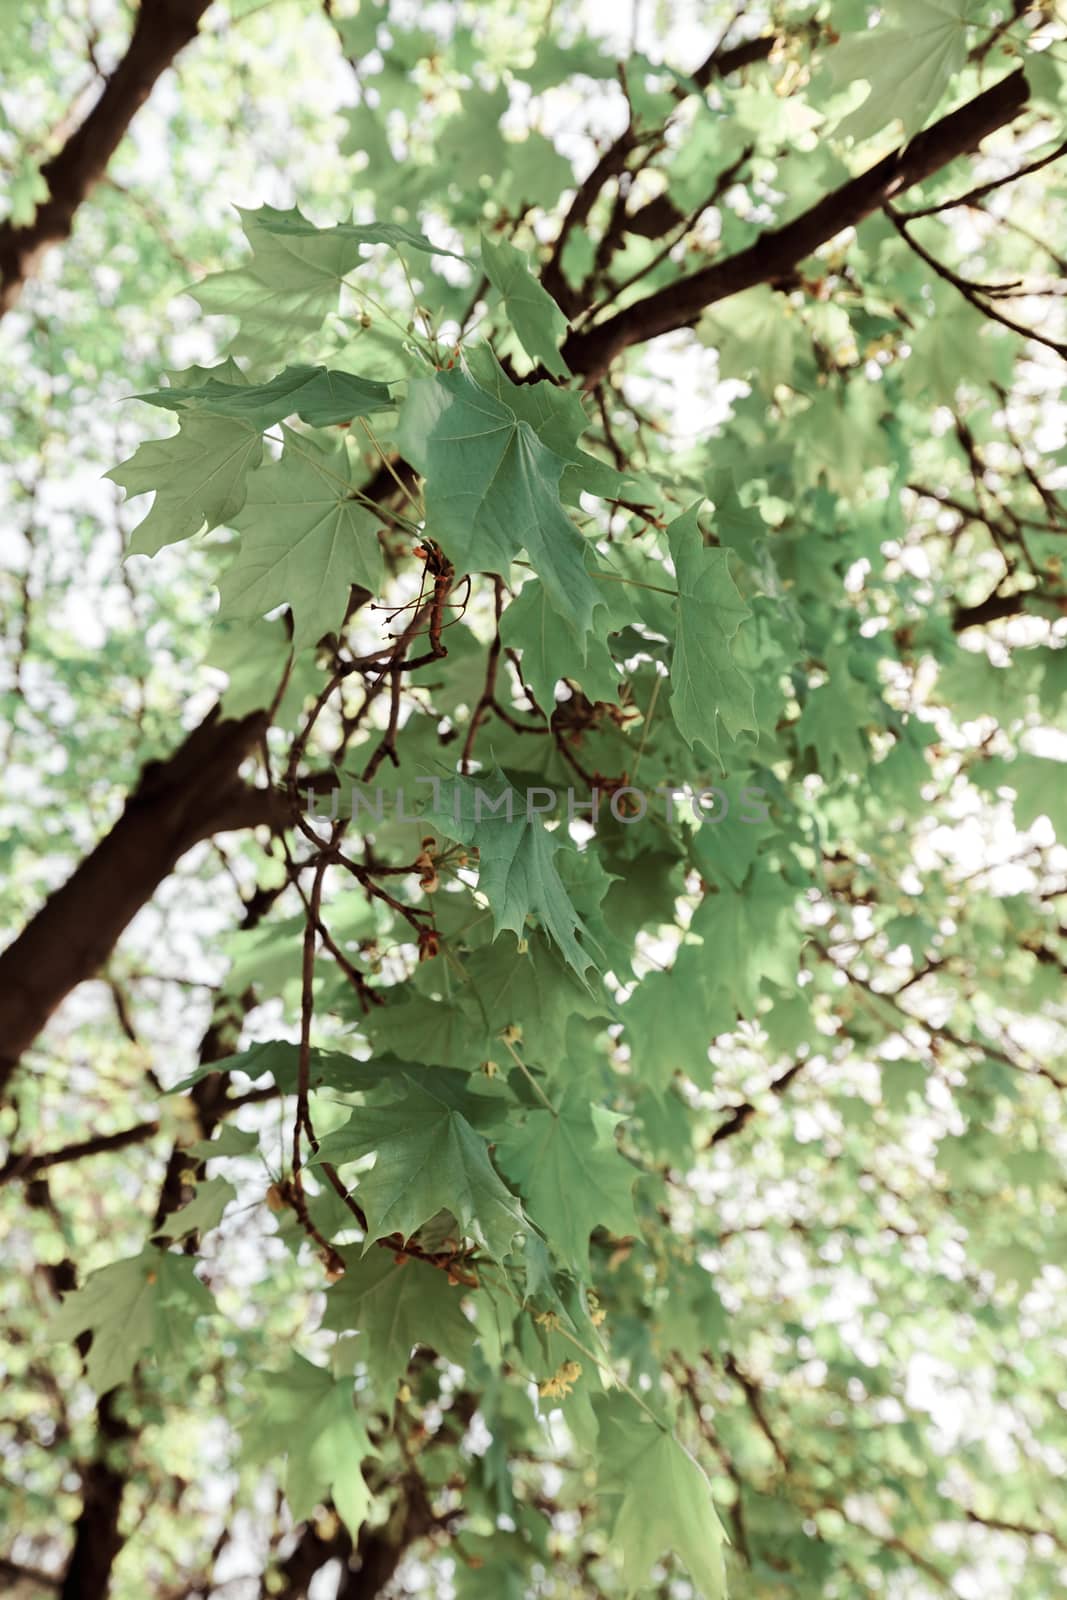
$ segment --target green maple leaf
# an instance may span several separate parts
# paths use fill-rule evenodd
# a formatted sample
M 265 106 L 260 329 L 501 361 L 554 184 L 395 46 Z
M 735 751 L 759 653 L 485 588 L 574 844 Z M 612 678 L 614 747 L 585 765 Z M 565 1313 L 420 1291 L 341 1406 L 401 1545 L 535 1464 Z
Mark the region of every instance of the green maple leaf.
M 710 1484 L 702 1468 L 666 1428 L 644 1413 L 629 1396 L 616 1394 L 598 1401 L 595 1407 L 600 1428 L 598 1493 L 606 1508 L 613 1510 L 612 1540 L 624 1564 L 627 1596 L 645 1589 L 652 1566 L 668 1551 L 677 1553 L 706 1600 L 725 1600 L 726 1590 L 722 1549 L 725 1536 L 714 1505 Z
M 620 1117 L 590 1102 L 576 1088 L 566 1090 L 557 1111 L 531 1110 L 520 1127 L 512 1127 L 497 1141 L 497 1161 L 508 1178 L 519 1188 L 535 1221 L 561 1261 L 585 1274 L 589 1268 L 589 1235 L 600 1224 L 623 1236 L 635 1230 L 632 1192 L 636 1171 L 619 1153 L 613 1133 Z
M 927 396 L 935 403 L 952 404 L 961 382 L 975 388 L 987 381 L 1003 385 L 1010 384 L 1015 342 L 949 287 L 938 282 L 932 295 L 933 313 L 909 332 L 910 354 L 903 371 L 902 382 L 905 393 L 919 398 Z
M 557 304 L 530 271 L 526 258 L 516 247 L 506 241 L 495 242 L 482 233 L 481 238 L 481 256 L 483 268 L 491 284 L 502 296 L 507 314 L 526 352 L 557 377 L 569 377 L 569 369 L 557 348 L 568 329 L 568 322 Z
M 298 1081 L 299 1047 L 290 1041 L 272 1040 L 258 1043 L 225 1058 L 227 1072 L 240 1071 L 248 1075 L 254 1082 L 267 1075 L 272 1076 L 278 1088 L 286 1092 L 294 1092 Z M 361 1061 L 342 1052 L 312 1047 L 309 1054 L 309 1086 L 313 1089 L 327 1086 L 349 1092 L 374 1088 L 382 1079 L 382 1069 L 374 1063 Z M 175 1086 L 171 1093 L 185 1092 L 205 1077 L 220 1070 L 218 1063 L 205 1063 Z M 215 1152 L 216 1139 L 208 1143 L 209 1154 Z
M 796 891 L 780 873 L 764 863 L 758 863 L 738 888 L 724 883 L 716 894 L 704 897 L 690 924 L 691 934 L 704 938 L 704 957 L 716 987 L 728 993 L 737 1011 L 751 1016 L 756 1008 L 760 983 L 767 978 L 787 989 L 795 986 L 799 954 L 804 938 L 795 910 Z
M 1067 840 L 1067 763 L 1057 759 L 1020 752 L 1010 759 L 996 757 L 985 760 L 972 774 L 973 781 L 980 787 L 987 790 L 1008 786 L 1015 791 L 1013 814 L 1018 827 L 1029 829 L 1041 815 L 1048 816 L 1058 840 Z
M 194 1275 L 193 1260 L 148 1246 L 138 1256 L 119 1261 L 90 1274 L 84 1286 L 64 1298 L 63 1304 L 49 1325 L 52 1340 L 72 1340 L 86 1332 L 93 1334 L 86 1365 L 89 1381 L 99 1395 L 128 1380 L 138 1360 L 149 1351 L 164 1356 L 177 1354 L 190 1337 L 194 1318 L 215 1308 L 210 1294 Z
M 212 1138 L 198 1141 L 189 1147 L 189 1153 L 202 1160 L 245 1155 L 258 1148 L 260 1136 L 254 1131 L 237 1128 L 232 1122 L 226 1121 Z M 217 1063 L 214 1070 L 219 1070 Z
M 528 817 L 525 797 L 498 771 L 481 774 L 477 781 L 458 779 L 444 789 L 442 810 L 428 810 L 427 818 L 451 838 L 479 850 L 479 887 L 492 909 L 496 934 L 507 929 L 524 938 L 528 916 L 536 917 L 571 967 L 580 975 L 597 962 L 598 949 L 578 915 L 553 860 L 561 842 L 556 834 L 550 834 L 536 814 Z M 585 933 L 589 948 L 578 943 L 577 933 Z
M 286 1494 L 294 1518 L 301 1521 L 313 1515 L 317 1505 L 330 1498 L 352 1535 L 356 1538 L 369 1509 L 372 1498 L 362 1473 L 362 1461 L 377 1454 L 356 1405 L 352 1379 L 337 1378 L 295 1354 L 284 1372 L 266 1374 L 253 1419 L 245 1429 L 246 1450 L 254 1460 L 269 1460 L 279 1453 L 279 1439 L 287 1457 Z
M 964 67 L 967 56 L 967 26 L 972 8 L 971 0 L 897 0 L 888 10 L 893 21 L 879 23 L 875 28 L 847 37 L 833 49 L 830 57 L 836 83 L 847 83 L 863 78 L 871 85 L 866 99 L 839 126 L 836 132 L 863 140 L 880 131 L 890 121 L 901 119 L 906 135 L 918 132 L 937 105 L 956 74 Z
M 155 491 L 153 506 L 131 535 L 128 553 L 153 556 L 164 547 L 233 520 L 245 503 L 247 474 L 263 459 L 260 432 L 242 420 L 182 415 L 177 433 L 167 438 L 143 442 L 134 455 L 104 475 L 123 487 L 129 497 Z
M 704 547 L 695 504 L 672 523 L 667 530 L 678 590 L 675 645 L 670 670 L 672 716 L 679 731 L 690 746 L 698 739 L 719 756 L 717 718 L 721 720 L 732 738 L 745 729 L 756 730 L 753 688 L 731 654 L 731 640 L 749 614 L 730 575 L 728 551 Z
M 527 582 L 504 612 L 501 623 L 501 637 L 505 644 L 521 651 L 523 677 L 546 716 L 550 716 L 555 704 L 555 685 L 560 679 L 568 678 L 578 682 L 591 701 L 616 701 L 623 679 L 604 639 L 598 632 L 579 636 L 551 603 L 544 585 L 537 578 Z M 623 626 L 622 621 L 613 616 L 613 622 Z
M 668 1089 L 676 1071 L 704 1087 L 710 1076 L 708 1049 L 714 1036 L 731 1030 L 736 1023 L 736 1009 L 717 977 L 716 968 L 705 947 L 684 943 L 678 950 L 673 966 L 667 971 L 652 973 L 645 977 L 620 1012 L 640 1079 L 661 1094 Z M 664 1018 L 670 1018 L 670 1027 L 664 1025 Z
M 342 624 L 351 585 L 358 584 L 376 593 L 382 579 L 382 560 L 374 517 L 352 497 L 356 485 L 343 439 L 327 445 L 284 428 L 286 447 L 281 458 L 260 468 L 250 479 L 245 509 L 233 524 L 243 534 L 237 555 L 220 580 L 220 620 L 255 618 L 283 603 L 293 608 L 293 649 L 309 646 Z
M 485 1056 L 485 1027 L 468 1010 L 415 994 L 398 1004 L 376 1007 L 363 1019 L 362 1030 L 371 1042 L 377 1055 L 389 1053 L 407 1062 L 431 1062 L 435 1065 L 470 1072 Z
M 401 449 L 424 477 L 428 528 L 446 549 L 459 572 L 488 571 L 507 575 L 512 561 L 524 546 L 554 605 L 580 635 L 590 629 L 594 610 L 603 600 L 587 570 L 585 543 L 562 509 L 558 488 L 566 460 L 544 444 L 530 423 L 477 384 L 467 369 L 456 369 L 411 382 L 401 413 L 397 439 Z
M 362 262 L 364 246 L 381 244 L 414 249 L 423 253 L 452 255 L 433 246 L 423 236 L 393 224 L 343 224 L 319 229 L 295 208 L 286 212 L 266 205 L 258 210 L 240 210 L 242 225 L 254 255 L 244 266 L 209 276 L 190 292 L 206 313 L 234 315 L 240 319 L 240 333 L 235 343 L 262 358 L 277 350 L 287 351 L 318 330 L 328 313 L 337 309 L 341 284 Z
M 135 397 L 155 406 L 182 413 L 191 411 L 233 417 L 261 431 L 294 414 L 314 427 L 342 423 L 389 408 L 393 404 L 387 384 L 319 366 L 300 365 L 289 367 L 268 382 L 260 384 L 230 383 L 213 376 L 201 385 L 165 388 Z
M 602 985 L 594 991 L 580 981 L 560 959 L 546 938 L 536 934 L 528 938 L 526 952 L 520 952 L 512 938 L 505 936 L 474 952 L 465 965 L 474 998 L 492 1042 L 508 1027 L 521 1027 L 524 1058 L 553 1067 L 565 1053 L 567 1030 L 572 1018 L 606 1019 L 613 1014 L 613 1005 Z M 503 1065 L 509 1060 L 502 1047 L 488 1046 Z
M 158 1231 L 162 1236 L 177 1240 L 191 1233 L 204 1234 L 217 1227 L 228 1203 L 237 1196 L 236 1188 L 224 1178 L 218 1177 L 197 1183 L 194 1197 L 187 1204 L 165 1219 Z M 212 1155 L 228 1153 L 224 1151 L 211 1151 Z M 252 1135 L 253 1141 L 258 1144 L 258 1136 Z M 237 1134 L 241 1130 L 231 1130 Z
M 798 747 L 815 751 L 820 773 L 829 780 L 840 771 L 847 773 L 864 770 L 868 759 L 865 729 L 872 717 L 872 703 L 869 687 L 852 674 L 848 649 L 834 645 L 826 651 L 827 682 L 811 690 L 795 728 Z
M 700 321 L 701 342 L 717 347 L 720 378 L 751 378 L 762 393 L 771 396 L 780 384 L 791 384 L 799 363 L 806 357 L 810 360 L 811 339 L 787 297 L 762 284 L 730 298 L 729 311 L 717 315 L 709 313 Z
M 416 1345 L 429 1346 L 440 1355 L 462 1366 L 468 1360 L 475 1330 L 462 1311 L 460 1289 L 450 1284 L 446 1273 L 417 1259 L 397 1257 L 381 1248 L 362 1256 L 352 1250 L 343 1251 L 346 1274 L 328 1290 L 322 1327 L 342 1333 L 358 1334 L 353 1347 L 355 1358 L 365 1365 L 374 1382 L 390 1390 L 407 1369 Z
M 376 1158 L 373 1170 L 359 1178 L 359 1197 L 368 1221 L 367 1249 L 377 1239 L 397 1232 L 407 1239 L 440 1211 L 451 1211 L 466 1234 L 479 1241 L 498 1261 L 509 1253 L 515 1234 L 528 1228 L 521 1206 L 493 1169 L 486 1142 L 464 1115 L 440 1097 L 409 1078 L 405 1080 L 404 1099 L 381 1106 L 366 1106 L 355 1111 L 347 1124 L 323 1139 L 317 1160 L 344 1165 L 374 1152 Z
M 862 769 L 867 759 L 866 743 L 862 730 L 857 724 L 855 713 L 839 683 L 832 681 L 811 691 L 795 728 L 799 749 L 813 749 L 816 755 L 820 774 L 829 780 L 839 772 L 851 773 Z M 865 704 L 862 714 L 865 719 L 869 714 L 869 707 Z
M 347 239 L 288 237 L 271 225 L 301 217 L 298 211 L 286 213 L 266 205 L 258 210 L 240 210 L 243 229 L 254 254 L 244 266 L 209 276 L 190 292 L 207 314 L 228 314 L 240 319 L 240 331 L 235 343 L 260 356 L 290 348 L 318 330 L 329 311 L 337 309 L 341 282 L 362 260 L 359 242 Z
M 577 441 L 590 424 L 580 396 L 573 390 L 545 381 L 532 384 L 516 384 L 508 378 L 488 345 L 478 345 L 470 351 L 467 359 L 470 372 L 480 387 L 510 409 L 521 420 L 527 422 L 547 448 L 563 458 L 566 464 L 560 483 L 560 496 L 568 504 L 578 504 L 582 491 L 610 499 L 639 494 L 649 487 L 647 481 L 616 469 L 579 447 Z
M 286 243 L 287 248 L 300 251 L 305 258 L 312 258 L 316 250 L 325 252 L 330 246 L 343 243 L 360 247 L 386 245 L 398 251 L 413 250 L 420 254 L 464 261 L 463 255 L 436 245 L 423 234 L 399 224 L 374 221 L 369 224 L 349 222 L 320 227 L 306 219 L 296 207 L 284 212 L 268 206 L 254 214 L 263 230 Z M 311 243 L 297 245 L 298 240 Z

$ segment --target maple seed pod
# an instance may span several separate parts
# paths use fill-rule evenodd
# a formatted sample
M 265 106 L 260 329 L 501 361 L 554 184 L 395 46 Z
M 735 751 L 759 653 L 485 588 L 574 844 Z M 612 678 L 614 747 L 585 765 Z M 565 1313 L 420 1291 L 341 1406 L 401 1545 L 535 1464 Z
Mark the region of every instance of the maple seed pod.
M 440 882 L 433 860 L 427 851 L 423 850 L 415 859 L 414 866 L 420 869 L 420 885 L 425 893 L 433 893 L 439 888 Z
M 325 1542 L 329 1542 L 336 1537 L 340 1527 L 340 1520 L 334 1511 L 323 1511 L 314 1519 L 314 1529 L 317 1536 Z

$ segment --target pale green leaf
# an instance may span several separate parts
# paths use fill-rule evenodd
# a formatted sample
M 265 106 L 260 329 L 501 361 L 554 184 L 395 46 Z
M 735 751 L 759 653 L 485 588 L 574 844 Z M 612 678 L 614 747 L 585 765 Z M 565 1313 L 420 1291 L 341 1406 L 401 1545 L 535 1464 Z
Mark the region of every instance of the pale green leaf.
M 494 241 L 483 232 L 481 236 L 481 257 L 486 276 L 503 298 L 505 309 L 519 339 L 527 353 L 557 377 L 569 377 L 569 370 L 557 346 L 568 330 L 567 320 L 558 306 L 531 271 L 524 254 L 506 240 Z
M 186 387 L 172 387 L 139 395 L 135 398 L 178 413 L 193 412 L 238 418 L 261 431 L 294 414 L 315 427 L 344 423 L 392 406 L 388 385 L 349 373 L 318 366 L 290 366 L 268 382 L 257 384 L 230 383 L 210 376 L 204 384 Z
M 497 1143 L 497 1163 L 523 1196 L 533 1220 L 549 1240 L 560 1260 L 583 1274 L 588 1270 L 590 1233 L 600 1224 L 623 1236 L 636 1230 L 631 1190 L 637 1173 L 618 1151 L 613 1133 L 618 1118 L 589 1102 L 578 1089 L 567 1089 L 556 1111 L 531 1109 L 521 1126 L 509 1128 Z
M 407 1370 L 415 1346 L 429 1346 L 440 1356 L 462 1365 L 469 1358 L 474 1330 L 461 1308 L 461 1288 L 450 1283 L 447 1273 L 415 1258 L 397 1257 L 385 1248 L 362 1254 L 352 1249 L 344 1250 L 345 1275 L 328 1290 L 322 1326 L 342 1334 L 357 1334 L 352 1348 L 355 1358 L 364 1365 L 374 1382 L 389 1390 Z
M 260 468 L 250 479 L 246 507 L 234 525 L 243 534 L 237 554 L 220 581 L 220 619 L 256 618 L 282 604 L 290 605 L 293 615 L 293 647 L 298 651 L 338 628 L 344 617 L 352 584 L 377 592 L 383 572 L 375 517 L 353 498 L 357 484 L 343 439 L 330 446 L 284 428 L 286 447 L 281 458 Z
M 559 497 L 559 480 L 566 464 L 515 411 L 480 387 L 466 369 L 455 369 L 411 382 L 401 414 L 398 437 L 401 450 L 424 476 L 428 525 L 460 572 L 489 571 L 506 575 L 513 560 L 524 547 L 554 606 L 580 635 L 587 631 L 602 599 L 587 570 L 584 542 L 563 511 Z
M 479 888 L 489 903 L 497 933 L 507 929 L 525 938 L 527 917 L 536 917 L 570 966 L 580 974 L 596 964 L 600 953 L 578 915 L 560 877 L 554 858 L 562 842 L 558 834 L 550 834 L 527 800 L 500 772 L 485 772 L 476 780 L 458 779 L 442 788 L 442 807 L 427 811 L 427 818 L 457 842 L 476 847 L 479 853 Z M 577 934 L 586 934 L 586 944 L 579 944 Z
M 836 81 L 841 84 L 864 78 L 870 86 L 866 99 L 837 128 L 838 133 L 863 140 L 880 131 L 888 122 L 900 119 L 908 136 L 921 129 L 967 59 L 967 25 L 972 7 L 971 0 L 894 0 L 885 17 L 873 29 L 847 37 L 834 48 L 830 57 Z
M 72 1340 L 85 1331 L 93 1337 L 86 1362 L 89 1381 L 99 1395 L 128 1380 L 137 1362 L 155 1348 L 158 1354 L 175 1352 L 190 1333 L 195 1316 L 214 1310 L 210 1294 L 193 1274 L 193 1260 L 148 1246 L 138 1256 L 117 1262 L 91 1273 L 83 1287 L 66 1296 L 48 1328 L 52 1340 Z
M 695 505 L 670 525 L 668 534 L 678 590 L 676 635 L 671 668 L 671 710 L 679 731 L 691 747 L 698 739 L 717 756 L 720 752 L 717 720 L 721 720 L 732 738 L 745 729 L 756 730 L 753 687 L 734 659 L 731 640 L 750 613 L 742 601 L 730 572 L 729 555 L 725 549 L 704 547 Z
M 706 1474 L 696 1460 L 665 1427 L 646 1415 L 628 1395 L 614 1394 L 595 1404 L 600 1427 L 598 1493 L 605 1511 L 610 1514 L 613 1546 L 622 1563 L 625 1594 L 647 1593 L 652 1566 L 670 1551 L 679 1556 L 705 1600 L 725 1600 L 726 1590 L 723 1551 L 724 1536 Z
M 222 1177 L 199 1181 L 192 1200 L 176 1212 L 165 1218 L 158 1231 L 162 1236 L 177 1240 L 191 1233 L 203 1234 L 218 1226 L 227 1205 L 238 1194 L 233 1185 Z M 216 1150 L 213 1154 L 230 1153 Z M 254 1134 L 253 1141 L 258 1142 Z
M 371 1495 L 362 1472 L 362 1462 L 377 1453 L 370 1440 L 350 1378 L 335 1379 L 331 1373 L 295 1355 L 284 1372 L 265 1374 L 255 1413 L 245 1430 L 246 1448 L 253 1459 L 268 1460 L 283 1451 L 287 1458 L 286 1495 L 295 1520 L 311 1518 L 318 1504 L 330 1499 L 355 1539 L 371 1505 Z
M 365 1106 L 354 1112 L 347 1125 L 323 1139 L 317 1158 L 342 1166 L 374 1152 L 376 1160 L 372 1171 L 360 1177 L 358 1195 L 368 1221 L 368 1243 L 395 1233 L 407 1239 L 441 1210 L 451 1211 L 465 1234 L 476 1239 L 498 1260 L 509 1254 L 515 1234 L 529 1228 L 520 1205 L 493 1169 L 486 1142 L 459 1111 L 410 1079 L 406 1079 L 403 1099 L 381 1106 Z
M 182 415 L 177 432 L 166 439 L 143 442 L 133 456 L 105 474 L 133 497 L 155 491 L 154 504 L 130 537 L 129 554 L 153 556 L 164 547 L 226 523 L 231 523 L 246 501 L 246 479 L 262 458 L 261 432 L 240 419 Z

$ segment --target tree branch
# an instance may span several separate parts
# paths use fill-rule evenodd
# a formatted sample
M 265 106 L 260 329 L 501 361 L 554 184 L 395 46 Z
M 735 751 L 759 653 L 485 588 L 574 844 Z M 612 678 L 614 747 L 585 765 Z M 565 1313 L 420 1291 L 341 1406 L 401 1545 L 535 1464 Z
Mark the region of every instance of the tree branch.
M 159 1121 L 144 1121 L 113 1133 L 100 1135 L 70 1144 L 56 1150 L 35 1155 L 26 1153 L 11 1155 L 0 1168 L 0 1187 L 9 1182 L 32 1179 L 44 1170 L 101 1153 L 110 1152 L 146 1141 L 159 1131 Z
M 60 150 L 40 170 L 49 193 L 28 223 L 17 226 L 8 222 L 0 225 L 0 316 L 13 307 L 44 250 L 69 238 L 78 208 L 105 175 L 108 163 L 159 77 L 195 36 L 210 0 L 142 0 L 127 52 L 107 82 L 99 99 Z
M 101 968 L 128 923 L 192 845 L 233 822 L 232 806 L 245 790 L 236 775 L 241 764 L 263 735 L 269 719 L 261 712 L 237 721 L 219 719 L 217 707 L 168 760 L 149 763 L 117 823 L 0 957 L 0 1094 L 5 1088 L 17 1061 L 70 990 Z
M 910 233 L 905 218 L 888 203 L 881 209 L 903 240 L 922 262 L 937 276 L 952 286 L 974 308 L 982 314 L 1025 339 L 1035 340 L 1067 360 L 1067 344 L 1053 339 L 1006 316 L 993 305 L 989 304 L 989 297 L 998 292 L 998 286 L 983 285 L 964 278 L 935 257 Z
M 746 249 L 682 279 L 620 311 L 606 321 L 568 337 L 561 352 L 572 371 L 584 373 L 587 388 L 601 380 L 615 358 L 631 346 L 694 323 L 707 307 L 756 285 L 781 277 L 846 228 L 854 227 L 896 195 L 927 178 L 962 155 L 974 150 L 986 136 L 1015 118 L 1027 101 L 1027 85 L 1021 69 L 932 125 L 900 149 L 822 199 L 791 222 L 767 232 Z

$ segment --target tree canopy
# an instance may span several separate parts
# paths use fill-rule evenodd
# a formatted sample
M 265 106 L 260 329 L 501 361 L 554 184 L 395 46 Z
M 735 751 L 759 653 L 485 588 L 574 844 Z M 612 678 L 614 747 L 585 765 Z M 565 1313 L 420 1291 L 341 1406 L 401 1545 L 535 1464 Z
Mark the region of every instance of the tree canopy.
M 1043 0 L 769 0 L 756 4 L 493 0 L 274 0 L 6 1 L 0 230 L 0 483 L 9 556 L 0 583 L 3 810 L 0 982 L 0 1235 L 5 1263 L 0 1575 L 17 1600 L 688 1598 L 1044 1600 L 1067 1587 L 1063 1354 L 1067 828 L 1067 450 L 1064 433 L 1067 21 Z

